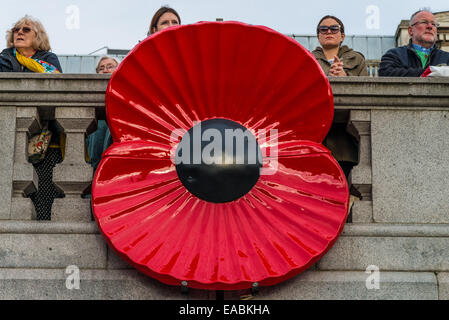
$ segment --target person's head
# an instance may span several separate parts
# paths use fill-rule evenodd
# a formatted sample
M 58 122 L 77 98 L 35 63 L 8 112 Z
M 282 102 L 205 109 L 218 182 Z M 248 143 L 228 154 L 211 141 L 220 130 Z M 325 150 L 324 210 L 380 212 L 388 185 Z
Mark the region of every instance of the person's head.
M 411 16 L 408 29 L 409 34 L 413 43 L 428 48 L 432 47 L 435 43 L 437 39 L 437 32 L 438 24 L 433 13 L 428 10 L 423 9 L 416 12 Z
M 6 39 L 8 48 L 14 48 L 28 50 L 32 49 L 42 51 L 50 51 L 51 49 L 49 39 L 44 27 L 43 26 L 40 21 L 30 16 L 26 15 L 14 24 L 14 25 L 11 29 L 7 31 Z
M 345 32 L 344 25 L 341 20 L 334 16 L 327 15 L 323 17 L 320 21 L 317 26 L 317 36 L 320 43 L 323 49 L 340 47 L 345 38 Z
M 163 6 L 155 13 L 151 21 L 150 27 L 147 36 L 163 30 L 172 26 L 181 24 L 181 19 L 178 13 L 173 9 L 167 6 Z
M 119 64 L 117 60 L 111 57 L 105 56 L 99 60 L 96 70 L 97 74 L 110 74 L 114 72 L 117 68 Z

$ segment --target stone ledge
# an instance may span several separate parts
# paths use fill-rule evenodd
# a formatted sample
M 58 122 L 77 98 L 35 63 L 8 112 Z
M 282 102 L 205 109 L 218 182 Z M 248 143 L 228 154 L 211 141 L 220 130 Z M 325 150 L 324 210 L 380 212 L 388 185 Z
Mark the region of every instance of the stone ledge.
M 127 300 L 170 300 L 175 299 L 179 300 L 194 299 L 215 299 L 215 292 L 190 289 L 188 295 L 182 294 L 179 287 L 165 285 L 134 270 L 103 270 L 79 269 L 80 278 L 79 289 L 68 290 L 66 285 L 67 277 L 73 275 L 73 271 L 66 273 L 66 269 L 0 269 L 0 300 L 11 299 L 18 300 L 29 299 L 33 300 L 40 299 L 44 300 L 49 299 L 70 300 L 74 299 L 91 300 L 116 300 L 120 299 Z
M 91 234 L 0 234 L 0 268 L 65 268 L 70 265 L 76 265 L 82 268 L 107 268 L 107 255 L 106 244 L 101 235 Z
M 67 223 L 57 222 L 33 221 L 0 221 L 0 235 L 3 234 L 99 234 L 100 232 L 96 223 L 94 222 L 71 222 Z
M 377 266 L 381 271 L 431 271 L 436 272 L 445 271 L 449 271 L 449 237 L 389 237 L 375 236 L 371 237 L 363 236 L 341 236 L 330 250 L 317 264 L 319 270 L 333 271 L 340 270 L 365 270 L 368 266 L 373 265 Z
M 353 106 L 369 109 L 375 107 L 385 107 L 397 109 L 402 108 L 420 108 L 424 107 L 431 108 L 448 109 L 449 101 L 447 94 L 449 87 L 449 79 L 392 78 L 348 77 L 344 79 L 331 77 L 330 82 L 334 96 L 335 108 Z M 104 100 L 105 92 L 110 76 L 106 75 L 86 74 L 67 74 L 49 75 L 35 74 L 1 73 L 0 78 L 0 105 L 27 106 L 59 106 L 63 107 L 80 105 L 87 106 L 104 107 Z
M 444 238 L 449 237 L 449 224 L 392 224 L 370 223 L 359 223 L 355 224 L 347 223 L 341 235 L 351 237 L 355 236 L 370 237 L 442 237 Z M 35 221 L 18 221 L 0 220 L 0 234 L 101 234 L 96 222 L 57 222 Z
M 438 299 L 438 292 L 436 276 L 432 273 L 387 272 L 380 272 L 379 277 L 379 289 L 367 289 L 366 282 L 370 275 L 362 271 L 337 271 L 333 272 L 329 271 L 308 271 L 276 286 L 260 288 L 259 294 L 254 298 L 264 300 L 297 300 L 301 299 L 310 300 L 380 300 L 384 299 L 389 300 L 434 300 Z M 239 292 L 227 292 L 225 298 L 230 299 L 239 299 Z
M 215 299 L 215 292 L 203 290 L 190 290 L 188 295 L 181 294 L 179 287 L 167 286 L 134 270 L 103 270 L 79 269 L 80 278 L 79 289 L 68 290 L 66 286 L 67 277 L 74 273 L 68 272 L 66 275 L 65 269 L 0 269 L 0 299 L 133 299 L 156 299 L 160 300 L 169 299 Z M 438 299 L 437 279 L 434 273 L 383 272 L 379 274 L 379 289 L 367 289 L 366 284 L 369 274 L 355 271 L 338 272 L 308 271 L 304 273 L 273 287 L 262 287 L 254 300 L 279 300 L 283 299 L 294 300 L 304 299 L 315 300 L 324 299 L 335 300 L 376 299 L 401 300 L 434 300 Z M 243 291 L 227 291 L 224 299 L 239 299 Z
M 348 236 L 355 237 L 353 236 L 374 237 L 441 237 L 445 238 L 449 237 L 449 224 L 396 224 L 374 223 L 368 223 L 364 224 L 346 224 L 341 236 Z

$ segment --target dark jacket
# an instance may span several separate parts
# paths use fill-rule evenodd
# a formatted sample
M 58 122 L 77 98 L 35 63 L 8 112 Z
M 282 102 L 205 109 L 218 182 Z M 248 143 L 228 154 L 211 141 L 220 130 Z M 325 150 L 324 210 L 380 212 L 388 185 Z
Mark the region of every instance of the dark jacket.
M 442 64 L 449 65 L 449 53 L 436 48 L 433 49 L 425 67 L 423 69 L 421 60 L 415 51 L 410 40 L 409 45 L 391 49 L 383 55 L 379 68 L 379 76 L 402 77 L 420 77 L 425 70 L 430 66 L 436 66 Z
M 13 52 L 13 48 L 9 48 L 4 50 L 0 53 L 0 72 L 33 72 L 21 65 L 15 57 Z M 46 51 L 37 51 L 31 58 L 35 59 L 39 59 L 49 63 L 55 66 L 62 74 L 62 69 L 60 65 L 59 61 L 57 57 L 54 53 Z
M 363 54 L 352 49 L 345 45 L 340 47 L 338 54 L 339 59 L 343 62 L 343 68 L 348 76 L 368 76 L 367 68 Z M 321 47 L 317 47 L 312 53 L 315 57 L 326 75 L 329 75 L 331 64 L 327 60 Z

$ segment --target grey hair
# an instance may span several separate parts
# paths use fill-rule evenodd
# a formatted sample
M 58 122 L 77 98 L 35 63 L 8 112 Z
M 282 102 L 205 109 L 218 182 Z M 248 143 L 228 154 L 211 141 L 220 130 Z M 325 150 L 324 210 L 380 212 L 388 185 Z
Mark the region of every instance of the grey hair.
M 417 15 L 422 12 L 428 12 L 432 14 L 433 14 L 433 13 L 429 7 L 425 7 L 420 9 L 414 13 L 412 15 L 409 21 L 409 25 L 410 27 L 413 23 L 416 16 Z
M 120 63 L 121 62 L 117 59 L 113 57 L 107 56 L 102 56 L 97 64 L 96 71 L 98 73 L 100 64 L 103 60 L 110 59 L 114 61 L 117 65 L 117 67 Z

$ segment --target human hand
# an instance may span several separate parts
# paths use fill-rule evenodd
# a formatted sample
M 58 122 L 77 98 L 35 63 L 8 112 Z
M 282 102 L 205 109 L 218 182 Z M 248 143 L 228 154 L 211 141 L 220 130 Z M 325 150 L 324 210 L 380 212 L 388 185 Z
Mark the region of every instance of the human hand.
M 330 75 L 333 76 L 338 76 L 343 77 L 347 76 L 347 75 L 343 68 L 343 62 L 336 56 L 334 56 L 334 62 L 331 66 L 330 71 Z

